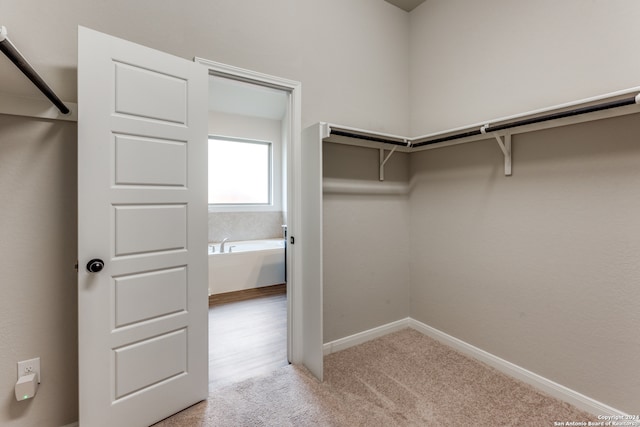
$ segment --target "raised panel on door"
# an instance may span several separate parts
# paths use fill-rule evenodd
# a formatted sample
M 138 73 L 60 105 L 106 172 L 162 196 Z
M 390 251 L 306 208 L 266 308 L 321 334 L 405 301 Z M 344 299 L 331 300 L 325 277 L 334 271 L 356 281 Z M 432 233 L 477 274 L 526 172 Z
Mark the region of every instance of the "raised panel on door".
M 160 186 L 187 187 L 187 146 L 186 141 L 166 140 L 129 135 L 116 135 L 114 137 L 114 186 Z M 146 164 L 146 168 L 139 168 L 140 164 Z M 149 163 L 148 159 L 155 159 Z
M 114 58 L 113 63 L 115 73 L 116 87 L 114 93 L 115 98 L 114 107 L 114 113 L 185 125 L 187 124 L 187 79 L 155 70 L 151 70 L 144 67 L 120 62 Z
M 173 331 L 142 341 L 133 343 L 113 350 L 114 363 L 117 367 L 114 378 L 114 392 L 113 401 L 116 402 L 133 394 L 143 392 L 149 388 L 171 380 L 178 376 L 187 374 L 187 331 L 185 327 L 177 331 Z
M 113 311 L 114 328 L 125 327 L 132 324 L 178 313 L 187 312 L 187 269 L 185 265 L 179 267 L 150 272 L 131 274 L 114 278 L 113 287 L 114 313 Z M 154 294 L 154 298 L 147 297 Z
M 114 246 L 114 256 L 117 257 L 138 254 L 150 254 L 172 250 L 187 250 L 187 202 L 179 204 L 112 205 L 114 220 L 112 227 Z

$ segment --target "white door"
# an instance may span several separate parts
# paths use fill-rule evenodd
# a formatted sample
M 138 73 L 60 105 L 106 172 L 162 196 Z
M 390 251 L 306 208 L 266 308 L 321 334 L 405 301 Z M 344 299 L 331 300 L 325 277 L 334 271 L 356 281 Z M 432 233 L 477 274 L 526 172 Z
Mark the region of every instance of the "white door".
M 301 241 L 303 270 L 302 277 L 303 320 L 304 328 L 303 363 L 319 380 L 323 381 L 323 309 L 322 214 L 323 207 L 322 196 L 322 140 L 325 136 L 325 126 L 317 124 L 304 129 L 301 140 L 301 163 L 302 175 L 301 184 L 302 214 L 301 223 L 303 232 Z
M 207 129 L 206 120 L 208 85 L 206 68 L 198 64 L 84 28 L 80 27 L 78 61 L 78 200 L 79 410 L 80 426 L 147 426 L 208 397 L 207 268 Z M 89 272 L 86 265 L 93 259 L 101 259 L 104 265 L 100 272 Z M 98 271 L 100 262 L 95 261 L 92 268 Z

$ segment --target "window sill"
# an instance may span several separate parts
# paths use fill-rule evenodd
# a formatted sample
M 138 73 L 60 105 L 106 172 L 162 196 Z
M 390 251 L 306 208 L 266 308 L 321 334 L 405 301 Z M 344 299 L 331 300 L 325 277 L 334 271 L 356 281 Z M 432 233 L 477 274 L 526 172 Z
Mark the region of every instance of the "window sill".
M 224 206 L 208 205 L 208 213 L 217 213 L 240 212 L 278 212 L 283 210 L 281 206 L 267 205 L 228 205 Z

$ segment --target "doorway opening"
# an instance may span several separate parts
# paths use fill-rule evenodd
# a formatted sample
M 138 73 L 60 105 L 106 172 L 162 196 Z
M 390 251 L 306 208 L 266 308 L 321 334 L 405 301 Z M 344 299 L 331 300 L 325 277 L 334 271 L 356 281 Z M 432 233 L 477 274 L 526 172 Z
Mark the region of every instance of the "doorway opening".
M 287 179 L 287 156 L 290 138 L 290 92 L 261 83 L 242 80 L 234 77 L 211 74 L 209 78 L 208 132 L 209 172 L 208 192 L 209 292 L 209 390 L 276 369 L 289 363 L 289 310 L 286 253 L 287 205 L 289 190 Z

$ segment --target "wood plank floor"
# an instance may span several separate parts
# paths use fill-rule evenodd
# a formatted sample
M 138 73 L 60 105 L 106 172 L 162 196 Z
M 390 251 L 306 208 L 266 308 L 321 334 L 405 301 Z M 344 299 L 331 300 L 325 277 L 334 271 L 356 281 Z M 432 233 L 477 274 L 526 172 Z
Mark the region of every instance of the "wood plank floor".
M 221 304 L 246 300 L 253 299 L 260 297 L 286 293 L 286 284 L 280 284 L 243 290 L 211 295 L 209 297 L 209 306 L 219 305 Z
M 209 308 L 209 391 L 222 386 L 235 383 L 252 377 L 269 373 L 275 369 L 288 364 L 287 357 L 287 299 L 285 293 L 280 292 L 247 300 L 217 304 Z

